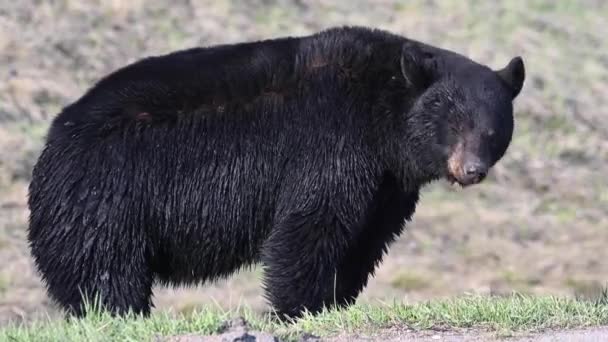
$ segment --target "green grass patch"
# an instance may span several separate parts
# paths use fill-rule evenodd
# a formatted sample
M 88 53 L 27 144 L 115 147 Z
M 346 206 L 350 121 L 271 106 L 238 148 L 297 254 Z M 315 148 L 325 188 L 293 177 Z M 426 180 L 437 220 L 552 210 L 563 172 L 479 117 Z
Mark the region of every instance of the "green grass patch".
M 556 218 L 559 222 L 564 224 L 574 222 L 577 216 L 577 207 L 573 206 L 572 207 L 572 203 L 566 203 L 562 201 L 557 200 L 548 198 L 549 199 L 543 199 L 538 206 L 534 211 L 536 213 L 540 213 L 549 214 Z
M 534 331 L 549 328 L 569 328 L 604 325 L 608 324 L 608 303 L 605 292 L 603 297 L 595 301 L 553 297 L 537 297 L 517 294 L 501 297 L 468 296 L 459 298 L 408 305 L 399 303 L 387 304 L 359 304 L 344 310 L 329 310 L 315 316 L 307 315 L 295 322 L 289 323 L 278 322 L 268 315 L 258 315 L 247 309 L 240 309 L 232 311 L 221 311 L 217 309 L 204 309 L 187 316 L 157 313 L 146 319 L 138 317 L 114 317 L 102 312 L 92 312 L 83 319 L 51 320 L 35 322 L 27 326 L 9 326 L 0 331 L 0 341 L 106 341 L 110 340 L 131 341 L 152 340 L 157 337 L 185 334 L 214 334 L 221 330 L 223 322 L 235 316 L 242 316 L 248 321 L 252 329 L 273 333 L 286 340 L 295 340 L 305 332 L 321 336 L 329 336 L 341 333 L 371 333 L 382 328 L 403 325 L 417 329 L 448 328 L 469 328 L 474 327 L 503 332 Z
M 425 289 L 431 286 L 431 281 L 421 275 L 410 273 L 401 272 L 399 273 L 391 279 L 391 284 L 393 287 L 409 291 Z
M 502 273 L 501 278 L 508 286 L 514 290 L 519 293 L 523 293 L 528 292 L 530 288 L 539 285 L 543 280 L 537 277 L 523 275 L 512 271 L 507 270 Z
M 576 297 L 583 299 L 601 301 L 608 301 L 608 297 L 606 295 L 606 289 L 602 283 L 598 281 L 594 280 L 577 279 L 577 278 L 568 277 L 564 282 L 564 285 L 571 289 Z

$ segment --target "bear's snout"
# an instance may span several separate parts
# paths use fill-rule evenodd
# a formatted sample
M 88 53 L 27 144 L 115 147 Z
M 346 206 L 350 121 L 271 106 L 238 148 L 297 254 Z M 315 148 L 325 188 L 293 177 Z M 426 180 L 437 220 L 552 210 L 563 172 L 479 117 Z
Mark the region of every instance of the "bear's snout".
M 480 183 L 486 176 L 490 167 L 479 158 L 473 154 L 465 152 L 464 143 L 459 142 L 454 149 L 448 159 L 448 167 L 447 178 L 450 182 L 459 184 L 462 186 L 467 186 Z
M 476 184 L 482 181 L 486 176 L 488 171 L 488 167 L 483 163 L 479 161 L 471 161 L 465 163 L 463 167 L 462 178 L 461 176 L 460 184 L 465 185 L 469 185 Z

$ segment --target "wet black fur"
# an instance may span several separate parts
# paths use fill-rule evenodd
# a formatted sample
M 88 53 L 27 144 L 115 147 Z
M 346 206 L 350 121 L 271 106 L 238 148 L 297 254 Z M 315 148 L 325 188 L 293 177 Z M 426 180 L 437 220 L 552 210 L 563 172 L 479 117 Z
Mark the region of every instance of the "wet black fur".
M 297 316 L 304 309 L 316 312 L 325 305 L 353 303 L 387 250 L 414 212 L 420 186 L 445 176 L 449 121 L 437 111 L 423 109 L 432 106 L 441 107 L 441 99 L 421 96 L 433 83 L 459 69 L 497 79 L 490 83 L 506 111 L 510 109 L 510 88 L 489 69 L 458 55 L 381 31 L 358 28 L 336 28 L 311 36 L 193 49 L 141 60 L 106 77 L 77 101 L 63 110 L 53 121 L 45 147 L 34 169 L 29 201 L 31 212 L 29 232 L 31 251 L 51 297 L 75 315 L 82 314 L 83 293 L 90 297 L 99 295 L 104 306 L 116 313 L 150 313 L 152 284 L 192 284 L 228 276 L 239 268 L 260 262 L 264 265 L 267 298 L 280 313 Z M 510 140 L 510 130 L 500 142 L 499 159 Z M 444 88 L 447 97 L 456 96 Z

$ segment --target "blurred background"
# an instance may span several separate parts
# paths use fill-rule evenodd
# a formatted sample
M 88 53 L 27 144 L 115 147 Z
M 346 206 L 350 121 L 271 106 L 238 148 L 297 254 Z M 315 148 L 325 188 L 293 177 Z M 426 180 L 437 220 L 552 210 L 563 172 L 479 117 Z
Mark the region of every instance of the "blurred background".
M 524 57 L 528 75 L 524 89 L 516 102 L 516 128 L 511 148 L 483 185 L 461 191 L 441 182 L 425 189 L 414 220 L 394 246 L 360 300 L 409 302 L 468 293 L 499 294 L 514 292 L 594 297 L 608 281 L 608 59 L 608 2 L 600 0 L 427 1 L 358 0 L 153 1 L 0 0 L 0 324 L 59 313 L 47 298 L 29 257 L 26 240 L 28 182 L 50 120 L 65 106 L 74 101 L 100 77 L 140 58 L 190 47 L 311 33 L 336 25 L 362 25 L 386 29 L 422 41 L 460 52 L 496 69 L 502 67 L 516 54 Z M 185 289 L 157 289 L 155 301 L 158 309 L 187 313 L 199 306 L 212 304 L 227 308 L 247 305 L 259 311 L 266 308 L 260 289 L 260 268 L 245 271 L 226 281 Z

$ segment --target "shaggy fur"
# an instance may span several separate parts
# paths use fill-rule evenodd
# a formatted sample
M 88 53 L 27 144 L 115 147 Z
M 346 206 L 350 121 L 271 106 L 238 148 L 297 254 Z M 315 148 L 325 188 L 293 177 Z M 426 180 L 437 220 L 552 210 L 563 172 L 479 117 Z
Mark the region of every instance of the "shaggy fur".
M 104 307 L 116 313 L 150 313 L 152 284 L 192 284 L 228 276 L 241 267 L 260 262 L 264 264 L 264 285 L 269 300 L 280 313 L 296 317 L 305 309 L 316 312 L 326 305 L 347 305 L 356 299 L 391 243 L 414 213 L 420 187 L 434 179 L 445 178 L 466 185 L 480 182 L 488 168 L 502 157 L 511 139 L 513 122 L 511 102 L 523 85 L 523 64 L 518 57 L 498 73 L 453 52 L 442 50 L 386 32 L 361 28 L 335 28 L 310 36 L 193 49 L 141 60 L 104 78 L 77 101 L 63 110 L 53 121 L 45 147 L 35 167 L 29 197 L 31 213 L 29 231 L 30 249 L 51 297 L 73 314 L 83 314 L 83 300 L 99 296 Z

